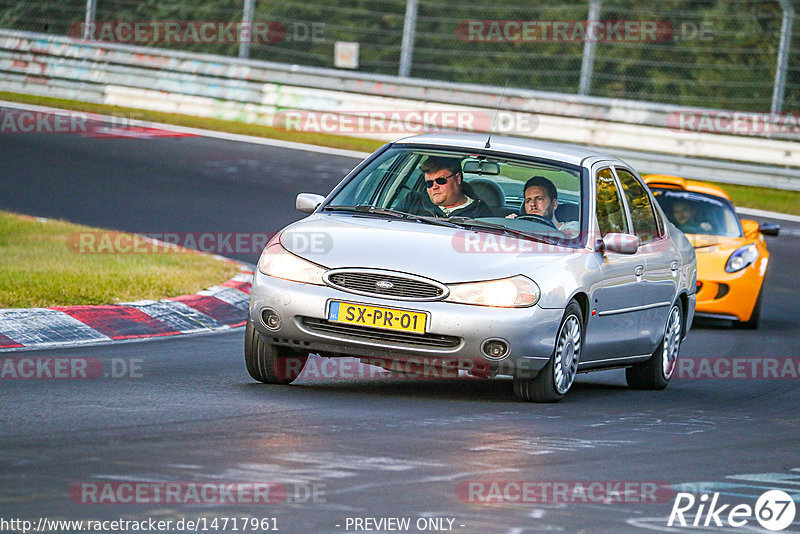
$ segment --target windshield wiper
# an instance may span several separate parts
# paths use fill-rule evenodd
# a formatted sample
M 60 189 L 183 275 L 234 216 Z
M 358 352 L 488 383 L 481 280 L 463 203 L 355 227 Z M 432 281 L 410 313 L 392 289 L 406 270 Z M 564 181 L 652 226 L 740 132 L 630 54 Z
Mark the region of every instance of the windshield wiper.
M 407 213 L 396 210 L 385 208 L 380 208 L 370 205 L 353 205 L 349 206 L 326 206 L 323 211 L 339 211 L 363 213 L 367 213 L 392 216 L 399 218 L 406 218 Z
M 352 206 L 326 206 L 323 211 L 339 211 L 359 213 L 366 213 L 378 215 L 382 215 L 422 222 L 435 225 L 450 227 L 461 227 L 459 225 L 448 221 L 444 219 L 430 216 L 418 215 L 388 208 L 381 208 L 370 205 L 356 205 Z
M 448 219 L 450 221 L 467 228 L 477 228 L 491 230 L 497 230 L 504 233 L 533 240 L 552 245 L 556 245 L 559 240 L 555 239 L 551 239 L 540 234 L 535 234 L 510 228 L 504 225 L 465 217 L 456 216 Z

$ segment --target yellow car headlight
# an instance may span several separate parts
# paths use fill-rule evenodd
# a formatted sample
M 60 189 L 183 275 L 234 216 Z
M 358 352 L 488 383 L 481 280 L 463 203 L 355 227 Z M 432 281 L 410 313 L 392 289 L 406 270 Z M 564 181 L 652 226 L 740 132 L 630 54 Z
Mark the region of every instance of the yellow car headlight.
M 537 284 L 525 276 L 519 275 L 513 277 L 488 281 L 455 284 L 449 285 L 450 294 L 445 300 L 449 302 L 496 307 L 529 307 L 535 305 L 539 300 L 541 293 Z
M 259 258 L 258 267 L 259 271 L 266 275 L 291 281 L 319 285 L 324 285 L 322 276 L 326 269 L 320 266 L 299 257 L 286 250 L 280 243 L 276 242 L 266 247 Z
M 726 264 L 725 271 L 729 273 L 737 272 L 741 270 L 755 262 L 759 255 L 758 250 L 755 245 L 751 244 L 739 248 L 730 256 Z

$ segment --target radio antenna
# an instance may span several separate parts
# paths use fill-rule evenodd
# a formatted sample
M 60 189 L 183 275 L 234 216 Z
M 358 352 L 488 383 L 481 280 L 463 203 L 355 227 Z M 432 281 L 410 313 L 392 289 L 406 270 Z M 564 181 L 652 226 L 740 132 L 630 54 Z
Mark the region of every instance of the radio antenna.
M 500 97 L 490 129 L 488 137 L 484 148 L 491 148 L 490 144 L 492 135 L 499 111 L 503 101 L 504 97 L 508 84 L 508 80 L 507 78 L 504 87 Z

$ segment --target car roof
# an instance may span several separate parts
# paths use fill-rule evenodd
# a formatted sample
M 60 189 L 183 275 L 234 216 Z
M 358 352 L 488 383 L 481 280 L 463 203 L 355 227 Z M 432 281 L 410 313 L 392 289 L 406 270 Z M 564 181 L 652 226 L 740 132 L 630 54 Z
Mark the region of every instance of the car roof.
M 690 180 L 675 176 L 655 174 L 650 174 L 642 177 L 646 184 L 650 187 L 658 187 L 666 189 L 675 189 L 701 193 L 724 198 L 731 202 L 730 196 L 720 187 L 706 182 Z
M 595 151 L 591 149 L 577 145 L 544 141 L 528 138 L 520 138 L 492 135 L 490 145 L 492 151 L 528 156 L 559 161 L 574 165 L 582 165 L 587 164 L 587 159 L 596 160 L 610 160 L 624 164 L 624 162 L 615 157 Z M 403 138 L 394 143 L 400 144 L 449 145 L 454 147 L 479 150 L 486 150 L 488 133 L 437 133 L 433 134 L 425 134 Z

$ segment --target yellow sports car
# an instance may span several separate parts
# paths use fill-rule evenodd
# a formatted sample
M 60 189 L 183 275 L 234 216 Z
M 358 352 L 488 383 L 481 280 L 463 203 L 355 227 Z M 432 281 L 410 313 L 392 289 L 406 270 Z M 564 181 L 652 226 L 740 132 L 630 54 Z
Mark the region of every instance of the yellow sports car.
M 670 221 L 687 235 L 696 251 L 698 279 L 696 314 L 701 317 L 732 320 L 737 328 L 758 329 L 762 299 L 762 289 L 769 259 L 769 254 L 763 235 L 778 235 L 781 226 L 774 224 L 759 224 L 755 221 L 738 219 L 728 194 L 719 187 L 708 183 L 663 175 L 646 175 L 644 179 Z

